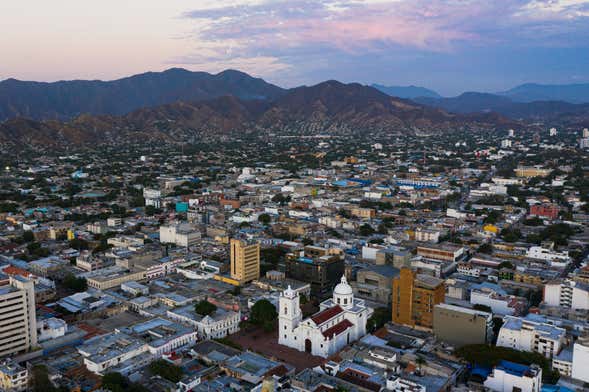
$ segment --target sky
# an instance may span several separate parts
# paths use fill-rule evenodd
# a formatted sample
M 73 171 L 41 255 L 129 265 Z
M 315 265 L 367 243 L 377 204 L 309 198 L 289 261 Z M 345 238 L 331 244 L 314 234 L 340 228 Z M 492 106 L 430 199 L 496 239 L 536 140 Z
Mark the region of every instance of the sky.
M 455 95 L 465 91 L 502 91 L 522 83 L 532 82 L 552 84 L 589 83 L 589 0 L 232 0 L 1 0 L 0 5 L 0 80 L 12 77 L 23 80 L 53 81 L 68 79 L 96 79 L 109 80 L 148 71 L 159 71 L 174 67 L 216 73 L 229 68 L 238 69 L 284 87 L 313 84 L 329 79 L 367 84 L 416 85 L 434 89 L 444 95 Z

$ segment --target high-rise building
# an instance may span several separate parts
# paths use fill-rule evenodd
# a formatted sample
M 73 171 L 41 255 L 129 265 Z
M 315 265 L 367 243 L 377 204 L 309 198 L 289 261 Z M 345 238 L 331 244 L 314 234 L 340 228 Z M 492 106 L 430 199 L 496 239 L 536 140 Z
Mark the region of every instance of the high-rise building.
M 585 138 L 589 138 L 589 128 L 584 128 L 582 132 L 582 137 Z
M 402 268 L 399 276 L 393 279 L 392 310 L 392 321 L 396 323 L 412 326 L 419 326 L 432 329 L 433 325 L 434 306 L 444 302 L 445 294 L 444 280 L 429 275 L 419 274 L 408 268 Z
M 572 378 L 589 383 L 589 336 L 585 335 L 577 340 L 574 344 L 573 348 L 572 369 Z
M 231 268 L 230 273 L 232 278 L 243 284 L 259 278 L 260 272 L 260 247 L 259 243 L 253 243 L 238 239 L 231 239 L 230 244 L 230 254 Z
M 35 306 L 35 297 L 34 284 L 32 281 L 20 276 L 16 275 L 11 277 L 0 286 L 0 357 L 16 353 L 25 352 L 37 344 L 37 336 Z
M 333 289 L 345 271 L 345 263 L 340 249 L 330 249 L 314 246 L 307 246 L 302 250 L 297 250 L 287 254 L 286 261 L 286 277 L 311 284 L 310 285 L 312 296 L 322 299 L 327 297 Z

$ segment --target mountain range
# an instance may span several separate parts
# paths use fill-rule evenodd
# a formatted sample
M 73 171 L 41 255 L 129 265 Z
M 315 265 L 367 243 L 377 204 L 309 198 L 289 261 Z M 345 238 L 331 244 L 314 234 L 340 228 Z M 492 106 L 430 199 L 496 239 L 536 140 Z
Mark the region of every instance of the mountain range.
M 8 79 L 0 82 L 0 121 L 18 117 L 23 117 L 36 120 L 69 120 L 83 114 L 102 115 L 123 115 L 138 109 L 162 105 L 180 101 L 189 102 L 207 101 L 230 94 L 242 100 L 262 100 L 271 102 L 287 94 L 288 90 L 236 70 L 227 70 L 214 75 L 204 72 L 192 72 L 178 67 L 161 72 L 149 72 L 111 81 L 87 80 L 60 81 L 51 83 L 23 81 Z M 494 93 L 467 92 L 455 97 L 443 97 L 433 90 L 416 86 L 387 86 L 373 83 L 372 87 L 390 96 L 414 100 L 418 103 L 458 113 L 481 113 L 493 111 L 512 118 L 536 119 L 553 119 L 562 114 L 586 113 L 585 103 L 589 103 L 589 84 L 553 85 L 525 84 L 506 91 Z
M 215 74 L 174 68 L 163 72 L 150 72 L 112 81 L 64 81 L 52 83 L 26 82 L 10 79 L 0 82 L 0 142 L 22 145 L 55 145 L 59 143 L 81 144 L 125 140 L 165 139 L 172 141 L 223 135 L 233 132 L 286 132 L 290 134 L 305 133 L 395 132 L 432 133 L 464 128 L 479 129 L 492 129 L 523 121 L 556 122 L 586 126 L 589 121 L 589 103 L 578 103 L 556 100 L 521 102 L 534 96 L 551 97 L 555 95 L 581 100 L 584 85 L 564 86 L 525 85 L 499 94 L 470 92 L 449 98 L 442 97 L 434 91 L 414 86 L 401 87 L 376 85 L 346 84 L 331 80 L 316 85 L 285 89 L 236 70 L 228 70 Z
M 101 114 L 122 115 L 140 108 L 156 106 L 178 101 L 203 101 L 227 95 L 232 95 L 245 100 L 259 99 L 274 100 L 285 93 L 284 89 L 239 71 L 227 70 L 214 75 L 204 72 L 192 72 L 184 69 L 174 68 L 163 72 L 150 72 L 112 81 L 83 80 L 65 81 L 50 83 L 22 81 L 14 79 L 8 79 L 0 82 L 0 121 L 17 117 L 22 117 L 41 120 L 53 119 L 62 120 L 70 119 L 82 114 Z
M 517 119 L 547 121 L 562 121 L 566 118 L 575 117 L 581 119 L 589 118 L 589 103 L 581 104 L 576 104 L 563 101 L 547 101 L 517 102 L 508 97 L 487 93 L 467 92 L 456 97 L 448 98 L 436 98 L 422 97 L 414 98 L 414 101 L 429 106 L 439 108 L 456 113 L 476 113 L 495 112 L 513 119 Z
M 373 84 L 370 86 L 382 92 L 391 96 L 395 96 L 400 98 L 404 98 L 411 99 L 423 97 L 432 98 L 443 98 L 438 93 L 432 90 L 423 87 L 413 86 L 386 86 L 378 84 Z
M 355 83 L 345 84 L 335 81 L 327 81 L 314 86 L 296 88 L 286 91 L 274 100 L 244 99 L 233 95 L 198 101 L 188 102 L 180 101 L 153 107 L 142 108 L 123 115 L 82 115 L 68 121 L 47 120 L 37 121 L 20 117 L 0 123 L 0 142 L 15 145 L 55 146 L 73 144 L 80 145 L 112 142 L 158 140 L 173 142 L 220 137 L 236 132 L 241 136 L 250 132 L 286 134 L 325 134 L 385 133 L 389 134 L 420 133 L 437 133 L 460 129 L 492 129 L 500 125 L 508 126 L 511 121 L 493 113 L 470 115 L 449 113 L 443 110 L 422 105 L 409 100 L 391 97 L 373 88 Z

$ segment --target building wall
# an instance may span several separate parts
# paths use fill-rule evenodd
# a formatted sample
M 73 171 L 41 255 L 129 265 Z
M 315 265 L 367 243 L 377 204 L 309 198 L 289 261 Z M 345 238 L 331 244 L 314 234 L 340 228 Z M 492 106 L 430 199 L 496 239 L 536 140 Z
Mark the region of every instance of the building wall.
M 231 268 L 230 272 L 232 278 L 238 280 L 242 283 L 246 283 L 259 278 L 260 268 L 260 246 L 258 243 L 249 245 L 242 241 L 237 239 L 232 239 L 230 242 L 230 248 Z
M 521 392 L 539 392 L 541 387 L 541 370 L 539 375 L 535 377 L 528 377 L 513 375 L 504 371 L 496 368 L 491 375 L 487 379 L 484 383 L 484 386 L 494 391 L 503 392 L 512 392 L 516 390 L 518 387 Z
M 578 380 L 589 383 L 589 338 L 585 338 L 576 342 L 573 348 L 573 358 L 572 377 Z
M 310 263 L 299 262 L 296 257 L 288 257 L 286 261 L 286 277 L 304 282 L 309 283 L 311 288 L 311 295 L 320 298 L 326 297 L 337 283 L 345 271 L 345 267 L 344 260 L 338 256 L 334 256 L 327 261 L 319 260 Z
M 474 314 L 467 312 L 452 309 L 439 305 L 434 307 L 433 332 L 437 338 L 453 346 L 458 347 L 471 344 L 484 344 L 489 342 L 491 337 L 490 322 L 492 316 L 488 313 Z
M 433 328 L 433 320 L 434 306 L 444 302 L 445 294 L 445 289 L 443 283 L 433 288 L 428 288 L 416 285 L 416 273 L 407 268 L 401 269 L 399 277 L 393 279 L 392 300 L 392 304 L 393 322 L 406 325 Z
M 11 276 L 9 284 L 17 290 L 0 295 L 0 357 L 28 350 L 37 344 L 34 283 L 32 281 L 13 278 Z

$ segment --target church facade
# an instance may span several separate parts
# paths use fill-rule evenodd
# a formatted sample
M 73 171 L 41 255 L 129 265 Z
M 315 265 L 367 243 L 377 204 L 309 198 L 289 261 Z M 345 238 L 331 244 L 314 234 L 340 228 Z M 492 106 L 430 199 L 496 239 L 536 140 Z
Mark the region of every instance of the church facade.
M 318 356 L 326 358 L 334 354 L 350 343 L 366 335 L 366 323 L 373 310 L 365 305 L 364 300 L 354 298 L 352 287 L 347 282 L 343 275 L 340 283 L 335 287 L 332 298 L 321 303 L 319 312 L 304 320 L 302 318 L 299 295 L 289 287 L 281 294 L 279 301 L 279 344 L 283 345 Z

